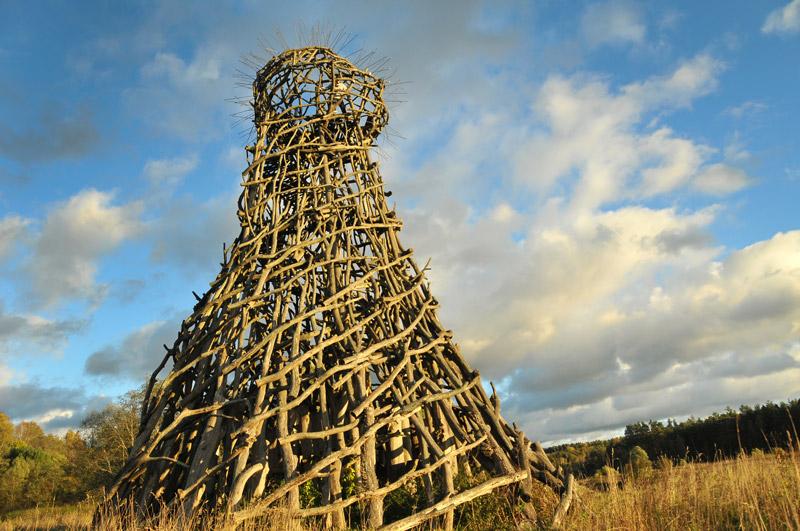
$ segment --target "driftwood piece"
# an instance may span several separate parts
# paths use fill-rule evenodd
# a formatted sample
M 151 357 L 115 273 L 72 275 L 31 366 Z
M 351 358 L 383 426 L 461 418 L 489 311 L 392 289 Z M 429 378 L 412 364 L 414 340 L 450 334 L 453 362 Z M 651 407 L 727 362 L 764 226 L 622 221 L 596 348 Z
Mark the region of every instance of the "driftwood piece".
M 487 494 L 500 487 L 521 481 L 527 477 L 527 473 L 523 472 L 517 472 L 507 476 L 495 477 L 477 486 L 445 499 L 408 517 L 382 527 L 380 531 L 403 531 L 417 526 L 434 517 L 444 513 L 456 506 L 467 502 L 479 497 Z
M 247 162 L 238 207 L 240 235 L 224 250 L 220 273 L 182 324 L 176 340 L 150 380 L 142 409 L 140 429 L 128 459 L 110 489 L 105 504 L 133 503 L 139 515 L 152 515 L 165 508 L 193 511 L 223 509 L 242 522 L 280 505 L 300 517 L 317 518 L 328 528 L 363 527 L 406 530 L 442 514 L 445 528 L 453 527 L 453 508 L 504 485 L 519 484 L 522 497 L 530 497 L 532 481 L 543 480 L 560 491 L 565 482 L 539 446 L 533 446 L 500 416 L 499 396 L 487 397 L 477 372 L 470 368 L 436 314 L 437 304 L 410 249 L 403 248 L 397 236 L 403 223 L 389 207 L 378 167 L 369 152 L 388 120 L 382 80 L 324 47 L 311 47 L 281 52 L 258 71 L 253 86 L 255 142 L 246 148 Z M 406 519 L 387 523 L 383 509 L 385 495 L 414 481 L 428 492 L 428 505 Z M 461 471 L 475 478 L 473 466 L 484 467 L 489 479 L 459 492 L 454 477 Z M 569 507 L 572 485 L 569 479 L 558 516 Z M 363 502 L 360 520 L 344 509 Z M 169 371 L 160 382 L 156 377 L 163 368 Z
M 560 528 L 564 518 L 570 507 L 574 494 L 574 478 L 572 474 L 569 474 L 566 479 L 566 485 L 565 490 L 558 505 L 552 521 L 551 527 L 555 529 Z

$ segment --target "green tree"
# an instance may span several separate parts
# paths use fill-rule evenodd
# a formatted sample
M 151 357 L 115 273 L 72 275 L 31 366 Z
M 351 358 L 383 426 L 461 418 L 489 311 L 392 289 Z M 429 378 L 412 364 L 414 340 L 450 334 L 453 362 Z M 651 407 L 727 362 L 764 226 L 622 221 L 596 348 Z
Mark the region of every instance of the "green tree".
M 86 498 L 88 492 L 93 486 L 92 479 L 86 472 L 92 469 L 92 455 L 86 442 L 81 436 L 79 432 L 70 430 L 64 435 L 64 443 L 66 462 L 64 468 L 65 476 L 58 495 L 59 499 L 69 502 L 79 501 Z
M 53 435 L 46 434 L 40 426 L 36 422 L 30 421 L 22 421 L 15 426 L 14 431 L 16 439 L 34 448 L 40 449 L 53 454 L 64 454 L 64 448 L 63 439 Z
M 0 455 L 2 455 L 7 447 L 11 444 L 14 439 L 14 427 L 9 417 L 4 413 L 0 411 Z
M 641 422 L 637 422 L 626 426 L 624 433 L 625 437 L 632 437 L 649 433 L 650 429 L 649 423 Z
M 89 478 L 92 488 L 109 485 L 118 469 L 124 464 L 139 428 L 139 416 L 143 393 L 143 388 L 129 392 L 116 402 L 107 406 L 103 410 L 89 414 L 82 424 L 82 434 L 88 446 L 89 457 L 86 473 Z
M 35 505 L 52 503 L 55 499 L 61 485 L 64 474 L 63 467 L 65 459 L 62 455 L 49 453 L 44 450 L 33 447 L 21 441 L 16 441 L 10 445 L 2 459 L 0 465 L 0 511 L 5 512 L 15 509 L 30 507 Z
M 108 484 L 126 458 L 139 426 L 139 414 L 143 391 L 137 390 L 127 394 L 101 411 L 90 414 L 83 423 L 81 431 L 69 431 L 62 437 L 46 434 L 36 422 L 24 421 L 14 426 L 7 415 L 0 413 L 0 513 L 27 508 L 38 504 L 67 503 L 85 499 L 92 490 Z
M 36 422 L 30 421 L 22 421 L 17 424 L 14 429 L 14 435 L 17 440 L 36 448 L 41 448 L 44 444 L 46 435 L 40 426 Z

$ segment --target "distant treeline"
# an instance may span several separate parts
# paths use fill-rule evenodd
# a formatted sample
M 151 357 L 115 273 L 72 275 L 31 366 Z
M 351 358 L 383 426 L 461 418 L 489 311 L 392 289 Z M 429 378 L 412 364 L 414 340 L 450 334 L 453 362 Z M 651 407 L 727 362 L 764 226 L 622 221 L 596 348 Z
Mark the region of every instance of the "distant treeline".
M 738 411 L 730 408 L 721 413 L 715 413 L 703 419 L 690 418 L 680 423 L 670 419 L 665 423 L 657 421 L 640 422 L 626 426 L 624 436 L 605 440 L 554 446 L 547 450 L 552 460 L 581 477 L 592 476 L 604 466 L 608 465 L 621 470 L 625 465 L 632 449 L 637 446 L 643 449 L 651 460 L 665 458 L 677 462 L 683 459 L 690 461 L 707 461 L 735 456 L 741 451 L 749 453 L 756 449 L 764 451 L 787 447 L 792 439 L 796 441 L 800 424 L 800 398 L 788 402 L 763 404 L 755 406 L 741 406 Z
M 71 430 L 59 436 L 45 433 L 37 423 L 30 421 L 14 423 L 0 410 L 0 522 L 8 512 L 39 506 L 57 505 L 96 498 L 111 481 L 128 454 L 128 450 L 138 429 L 138 413 L 143 394 L 140 389 L 129 393 L 104 409 L 90 414 L 83 422 L 79 430 Z

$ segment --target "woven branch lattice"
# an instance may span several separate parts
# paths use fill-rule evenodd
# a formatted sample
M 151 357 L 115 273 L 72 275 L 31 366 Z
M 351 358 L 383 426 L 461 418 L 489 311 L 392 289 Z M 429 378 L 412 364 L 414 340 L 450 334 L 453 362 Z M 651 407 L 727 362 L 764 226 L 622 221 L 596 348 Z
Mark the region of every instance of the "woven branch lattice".
M 324 47 L 287 50 L 258 71 L 253 87 L 256 142 L 250 147 L 238 214 L 242 231 L 227 253 L 220 273 L 181 328 L 179 336 L 150 381 L 143 406 L 140 433 L 107 499 L 132 503 L 144 515 L 166 506 L 191 511 L 222 506 L 242 520 L 276 504 L 286 504 L 301 517 L 319 517 L 326 525 L 338 528 L 357 525 L 405 529 L 442 514 L 444 527 L 452 527 L 454 507 L 501 486 L 515 484 L 524 499 L 537 479 L 563 492 L 566 482 L 540 449 L 500 417 L 498 402 L 485 394 L 478 373 L 466 365 L 450 333 L 441 326 L 424 274 L 397 238 L 402 222 L 387 206 L 381 177 L 368 152 L 388 119 L 381 80 Z M 387 493 L 415 481 L 425 489 L 428 507 L 394 522 L 385 522 L 383 501 Z M 460 493 L 453 484 L 458 470 L 473 476 L 476 467 L 490 474 Z M 302 504 L 300 494 L 310 483 L 319 496 Z M 155 379 L 171 358 L 174 366 L 162 382 Z M 356 488 L 343 484 L 352 474 Z

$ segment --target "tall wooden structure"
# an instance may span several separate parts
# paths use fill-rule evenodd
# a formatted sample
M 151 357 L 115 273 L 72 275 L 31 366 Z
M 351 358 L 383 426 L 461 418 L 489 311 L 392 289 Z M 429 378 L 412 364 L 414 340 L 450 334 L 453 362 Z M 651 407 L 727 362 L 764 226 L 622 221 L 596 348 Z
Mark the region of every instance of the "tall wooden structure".
M 516 484 L 521 497 L 529 497 L 533 480 L 563 489 L 563 479 L 540 449 L 500 417 L 499 406 L 485 394 L 478 372 L 470 368 L 436 314 L 437 304 L 420 269 L 398 239 L 402 221 L 388 207 L 378 165 L 370 159 L 370 149 L 388 120 L 383 81 L 324 47 L 285 50 L 258 71 L 252 88 L 256 142 L 247 148 L 248 162 L 238 209 L 241 231 L 227 253 L 220 274 L 183 323 L 178 338 L 151 379 L 142 410 L 140 434 L 110 493 L 110 500 L 129 501 L 146 514 L 168 505 L 192 512 L 200 507 L 223 508 L 245 518 L 247 502 L 259 500 L 258 508 L 284 503 L 303 517 L 318 517 L 331 527 L 351 525 L 405 529 L 442 514 L 444 527 L 452 526 L 453 507 L 504 485 Z M 383 498 L 394 490 L 413 483 L 425 491 L 425 507 L 392 523 L 384 514 Z M 466 491 L 457 490 L 453 477 L 460 471 L 477 478 Z M 173 369 L 158 383 L 154 376 L 171 361 Z

